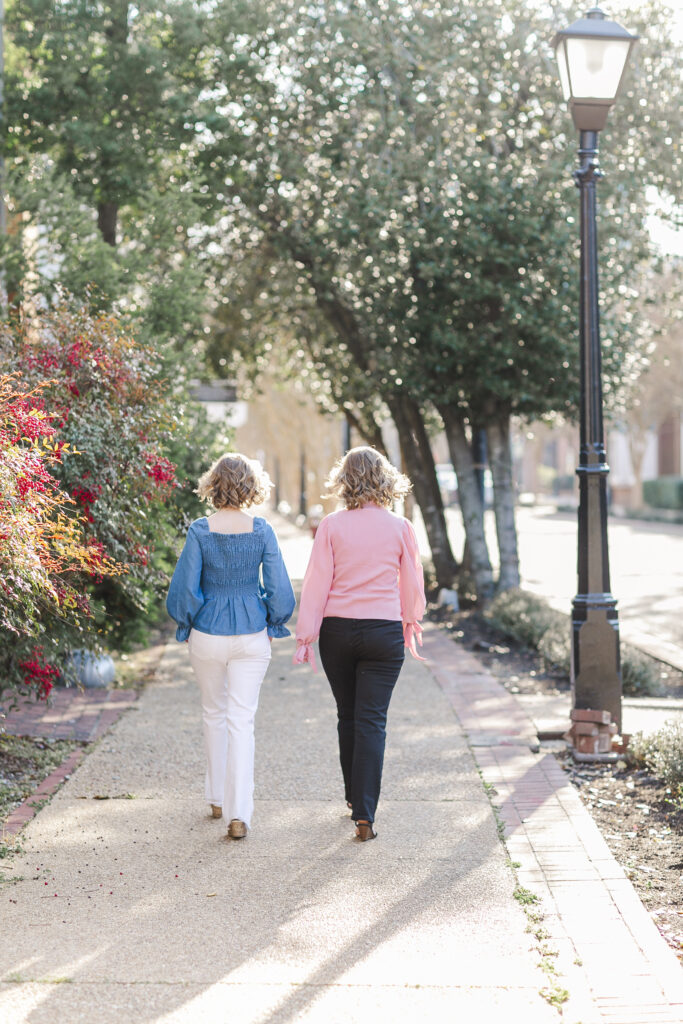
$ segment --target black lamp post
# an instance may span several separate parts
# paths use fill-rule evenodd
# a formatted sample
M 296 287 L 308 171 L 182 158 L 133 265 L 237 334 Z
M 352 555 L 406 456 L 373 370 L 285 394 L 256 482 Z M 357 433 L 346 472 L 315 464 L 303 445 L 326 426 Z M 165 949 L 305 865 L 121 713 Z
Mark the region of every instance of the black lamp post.
M 580 428 L 578 536 L 578 591 L 572 607 L 572 662 L 571 675 L 573 707 L 607 710 L 621 731 L 621 679 L 618 622 L 615 600 L 610 591 L 607 527 L 607 466 L 603 425 L 596 224 L 596 184 L 602 173 L 598 169 L 598 132 L 605 127 L 607 115 L 616 99 L 630 51 L 638 38 L 607 18 L 599 8 L 593 8 L 581 19 L 556 34 L 554 41 L 563 91 L 578 130 L 580 167 L 573 174 L 580 193 L 581 268 L 580 311 Z

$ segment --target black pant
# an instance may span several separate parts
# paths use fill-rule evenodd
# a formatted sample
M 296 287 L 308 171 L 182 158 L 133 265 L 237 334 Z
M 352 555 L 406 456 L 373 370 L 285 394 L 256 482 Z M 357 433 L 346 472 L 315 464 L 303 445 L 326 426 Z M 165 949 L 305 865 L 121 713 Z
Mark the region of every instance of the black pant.
M 337 704 L 340 758 L 346 798 L 352 804 L 352 819 L 373 822 L 380 791 L 386 734 L 386 722 L 389 703 L 405 657 L 402 622 L 393 620 L 326 617 L 322 623 L 319 640 L 321 660 Z

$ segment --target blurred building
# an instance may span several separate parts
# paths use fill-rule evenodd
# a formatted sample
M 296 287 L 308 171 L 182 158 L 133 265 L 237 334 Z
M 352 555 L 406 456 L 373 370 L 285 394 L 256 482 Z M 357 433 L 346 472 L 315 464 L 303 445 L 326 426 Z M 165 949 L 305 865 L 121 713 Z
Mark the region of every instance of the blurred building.
M 317 506 L 322 506 L 326 513 L 336 508 L 336 501 L 322 498 L 326 478 L 332 466 L 346 451 L 347 430 L 345 417 L 322 414 L 314 401 L 303 388 L 299 389 L 294 382 L 280 382 L 264 376 L 260 383 L 260 391 L 242 403 L 245 412 L 235 430 L 234 448 L 244 454 L 260 460 L 274 483 L 271 499 L 273 506 L 291 510 L 292 515 L 306 515 Z
M 643 505 L 642 485 L 645 481 L 668 475 L 683 476 L 683 417 L 679 411 L 672 411 L 658 426 L 643 432 L 631 430 L 627 419 L 608 428 L 606 444 L 610 474 L 608 479 L 612 509 L 625 511 L 641 509 Z M 575 504 L 579 501 L 575 469 L 578 457 L 579 439 L 578 427 L 566 423 L 555 426 L 539 423 L 519 424 L 513 438 L 513 456 L 517 490 L 522 500 L 533 501 L 547 500 L 561 504 Z

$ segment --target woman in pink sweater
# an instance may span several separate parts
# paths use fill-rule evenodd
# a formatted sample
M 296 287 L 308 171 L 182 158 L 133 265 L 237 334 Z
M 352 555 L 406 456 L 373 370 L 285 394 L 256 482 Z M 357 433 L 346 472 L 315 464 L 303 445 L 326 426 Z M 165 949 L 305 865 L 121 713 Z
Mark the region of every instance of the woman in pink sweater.
M 380 789 L 386 734 L 386 718 L 391 695 L 404 660 L 404 646 L 417 658 L 415 643 L 421 641 L 420 621 L 425 609 L 423 573 L 412 523 L 388 510 L 394 501 L 407 493 L 411 485 L 377 450 L 366 446 L 351 449 L 329 474 L 328 489 L 342 500 L 346 507 L 324 518 L 318 528 L 303 585 L 296 634 L 296 662 L 308 661 L 315 667 L 312 643 L 319 638 L 320 657 L 337 705 L 339 746 L 346 799 L 356 825 L 356 837 L 363 842 L 376 837 L 373 825 Z

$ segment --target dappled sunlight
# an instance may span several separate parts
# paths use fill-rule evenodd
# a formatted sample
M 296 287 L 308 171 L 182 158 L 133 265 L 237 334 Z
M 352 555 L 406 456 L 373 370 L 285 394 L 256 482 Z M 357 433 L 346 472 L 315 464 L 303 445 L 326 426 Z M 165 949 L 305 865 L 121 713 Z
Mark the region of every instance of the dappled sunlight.
M 259 841 L 241 845 L 216 838 L 193 866 L 191 885 L 186 882 L 180 860 L 177 888 L 165 876 L 163 861 L 155 864 L 157 885 L 145 895 L 140 883 L 153 883 L 139 865 L 135 899 L 128 898 L 125 910 L 115 900 L 94 905 L 99 942 L 81 961 L 59 946 L 44 953 L 26 980 L 49 961 L 52 976 L 68 977 L 76 983 L 81 975 L 104 984 L 125 980 L 143 986 L 165 980 L 169 983 L 155 1001 L 155 1014 L 145 1020 L 173 1020 L 174 1009 L 211 1005 L 211 988 L 265 985 L 264 1021 L 294 1021 L 302 1005 L 316 998 L 321 984 L 367 985 L 373 976 L 380 985 L 390 978 L 395 956 L 409 958 L 417 929 L 431 951 L 428 959 L 437 973 L 453 955 L 453 942 L 459 943 L 479 926 L 478 895 L 487 884 L 487 861 L 502 854 L 489 814 L 478 815 L 476 856 L 458 863 L 457 852 L 462 842 L 451 829 L 439 829 L 450 840 L 439 856 L 430 848 L 403 849 L 398 859 L 389 854 L 392 882 L 377 889 L 377 868 L 387 868 L 387 852 L 377 844 L 360 847 L 351 841 L 352 824 L 330 807 L 326 816 L 317 807 L 315 818 L 320 824 L 313 849 L 301 849 L 308 808 L 278 805 L 261 809 Z M 41 1002 L 32 1002 L 30 1021 L 45 1024 L 66 996 L 55 986 Z M 444 931 L 443 917 L 453 903 L 458 904 L 460 921 Z M 163 937 L 164 963 L 148 956 Z M 420 954 L 414 984 L 424 983 L 424 956 Z M 254 869 L 263 859 L 265 877 L 277 877 L 277 886 L 263 885 L 263 872 Z M 202 989 L 185 1003 L 186 985 Z M 477 955 L 468 937 L 472 970 L 476 969 Z M 181 992 L 172 982 L 181 975 L 185 983 Z M 236 931 L 229 923 L 236 919 L 241 925 Z M 274 986 L 286 987 L 275 998 Z
M 343 801 L 337 761 L 334 706 L 325 679 L 289 670 L 291 641 L 276 650 L 257 725 L 257 796 L 253 828 L 246 841 L 227 841 L 224 821 L 211 821 L 201 797 L 202 770 L 197 697 L 189 681 L 169 698 L 166 686 L 150 685 L 140 700 L 140 712 L 122 719 L 26 832 L 26 853 L 15 866 L 24 874 L 14 911 L 28 926 L 18 929 L 14 949 L 3 954 L 3 976 L 31 964 L 25 987 L 19 986 L 25 1020 L 37 1024 L 68 1018 L 81 981 L 113 994 L 96 1018 L 105 1024 L 127 1018 L 170 1023 L 229 1002 L 263 1024 L 294 1022 L 304 1013 L 325 1013 L 321 987 L 365 990 L 372 983 L 393 986 L 397 963 L 402 963 L 402 986 L 435 984 L 457 958 L 460 978 L 485 981 L 486 924 L 523 935 L 523 921 L 511 899 L 512 877 L 501 869 L 504 855 L 474 764 L 450 710 L 424 665 L 407 664 L 392 706 L 377 842 L 361 845 L 353 840 L 353 826 Z M 520 981 L 515 952 L 499 966 L 502 983 L 536 986 L 535 970 Z M 152 795 L 163 774 L 126 800 L 127 788 L 163 763 L 170 790 Z M 28 982 L 49 970 L 51 978 L 68 977 L 73 983 L 35 992 Z M 298 722 L 296 741 L 282 725 L 283 697 L 289 721 Z M 32 921 L 41 927 L 41 956 L 35 958 Z M 43 875 L 33 882 L 28 870 L 39 866 Z M 43 901 L 40 888 L 59 894 Z

